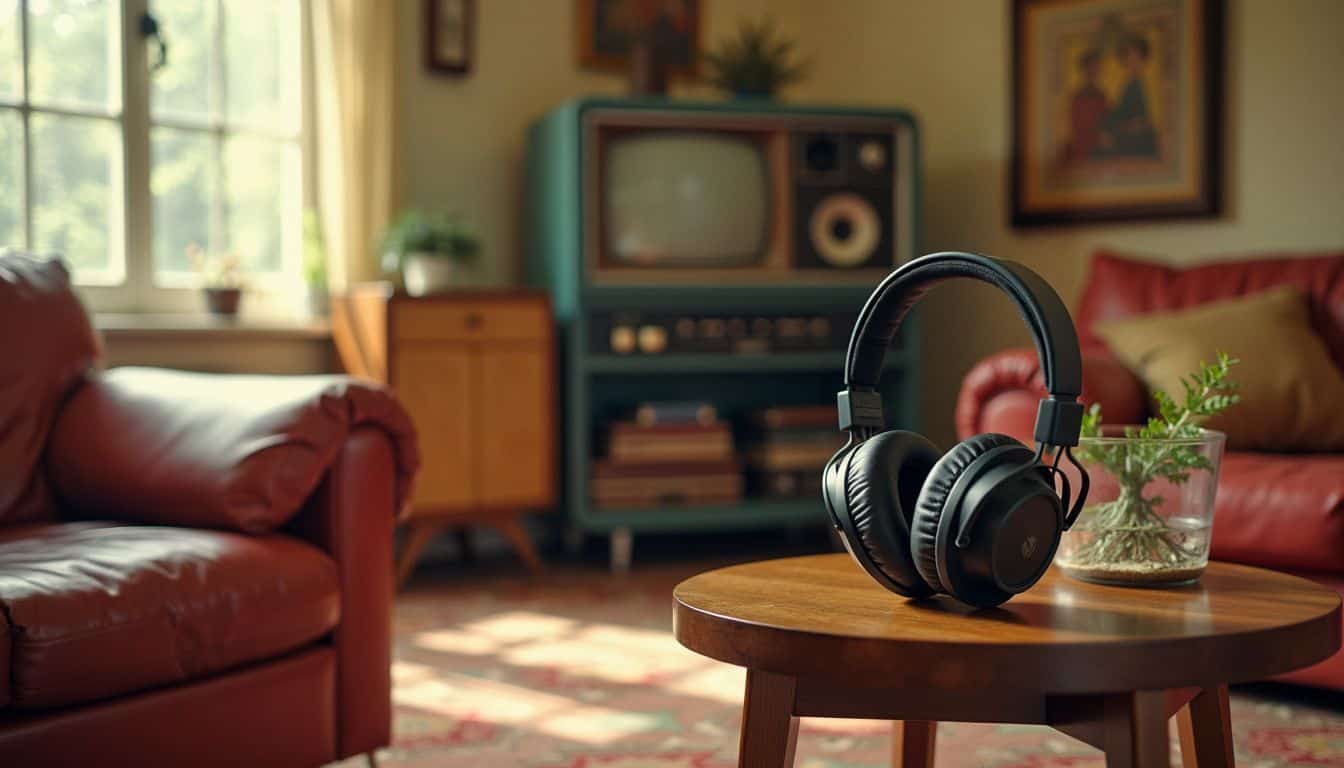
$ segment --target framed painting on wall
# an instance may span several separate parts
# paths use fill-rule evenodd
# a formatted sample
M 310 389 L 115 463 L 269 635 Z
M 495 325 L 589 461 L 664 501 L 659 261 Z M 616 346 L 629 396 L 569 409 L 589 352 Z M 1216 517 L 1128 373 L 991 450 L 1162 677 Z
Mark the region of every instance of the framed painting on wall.
M 460 74 L 469 72 L 471 68 L 474 0 L 424 0 L 425 5 L 426 51 L 426 66 L 433 71 Z
M 576 0 L 579 61 L 583 67 L 611 71 L 629 70 L 631 49 L 638 36 L 647 34 L 666 60 L 671 72 L 683 75 L 694 75 L 699 52 L 700 0 Z
M 1221 119 L 1223 0 L 1014 0 L 1013 90 L 1012 225 L 1032 226 L 1218 215 L 1220 207 Z

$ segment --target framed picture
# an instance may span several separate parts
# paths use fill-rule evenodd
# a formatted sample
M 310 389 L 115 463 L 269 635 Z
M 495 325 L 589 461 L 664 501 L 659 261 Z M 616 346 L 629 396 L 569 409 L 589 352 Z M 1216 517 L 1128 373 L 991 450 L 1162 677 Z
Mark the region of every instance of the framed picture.
M 700 18 L 700 0 L 577 0 L 577 14 L 579 59 L 582 66 L 609 71 L 624 71 L 629 68 L 632 43 L 640 35 L 649 35 L 666 57 L 671 72 L 684 75 L 694 75 L 699 48 Z
M 461 74 L 469 72 L 471 67 L 474 6 L 475 0 L 425 0 L 426 52 L 426 65 L 432 71 Z
M 1221 119 L 1223 0 L 1014 0 L 1012 218 L 1014 227 L 1218 215 L 1220 207 Z

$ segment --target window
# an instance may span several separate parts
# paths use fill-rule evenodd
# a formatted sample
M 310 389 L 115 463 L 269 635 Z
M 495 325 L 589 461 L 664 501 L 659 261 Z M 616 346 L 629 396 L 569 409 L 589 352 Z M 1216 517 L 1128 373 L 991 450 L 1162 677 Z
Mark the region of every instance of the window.
M 252 287 L 277 295 L 298 283 L 304 186 L 303 139 L 303 8 L 300 0 L 0 0 L 0 243 L 64 256 L 95 310 L 195 310 L 197 273 L 187 254 L 189 244 L 238 256 Z M 143 34 L 147 18 L 157 25 L 163 44 Z

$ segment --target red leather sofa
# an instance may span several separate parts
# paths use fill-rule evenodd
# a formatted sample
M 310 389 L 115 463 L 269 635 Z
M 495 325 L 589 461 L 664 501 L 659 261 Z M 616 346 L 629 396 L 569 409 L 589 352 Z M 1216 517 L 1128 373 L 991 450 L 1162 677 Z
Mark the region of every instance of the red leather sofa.
M 387 745 L 390 733 L 390 613 L 393 523 L 417 466 L 413 429 L 394 399 L 376 386 L 338 377 L 217 376 L 148 369 L 95 370 L 100 344 L 59 263 L 0 253 L 0 765 L 313 766 Z
M 1324 340 L 1337 367 L 1344 369 L 1344 252 L 1317 256 L 1283 256 L 1211 263 L 1181 270 L 1102 253 L 1093 258 L 1089 278 L 1073 313 L 1084 355 L 1084 401 L 1100 401 L 1107 423 L 1137 423 L 1147 418 L 1150 402 L 1141 382 L 1112 356 L 1092 328 L 1098 321 L 1189 306 L 1259 291 L 1283 284 L 1293 284 L 1309 297 L 1313 325 Z M 1298 573 L 1344 592 L 1344 454 L 1277 454 L 1229 452 L 1224 458 L 1219 480 L 1211 557 Z M 981 432 L 1001 432 L 1029 442 L 1039 399 L 1045 394 L 1034 349 L 1015 349 L 995 354 L 976 365 L 963 381 L 956 408 L 957 429 L 962 438 Z M 1288 680 L 1344 691 L 1344 656 L 1344 651 L 1319 664 L 1289 675 Z

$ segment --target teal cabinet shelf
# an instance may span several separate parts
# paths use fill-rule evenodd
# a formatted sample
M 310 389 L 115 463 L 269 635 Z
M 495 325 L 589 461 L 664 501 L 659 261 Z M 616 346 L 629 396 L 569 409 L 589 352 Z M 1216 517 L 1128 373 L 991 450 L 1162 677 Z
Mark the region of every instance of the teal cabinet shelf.
M 684 354 L 616 356 L 608 355 L 587 357 L 582 362 L 586 371 L 593 374 L 611 374 L 652 375 L 713 372 L 734 373 L 789 371 L 842 371 L 845 354 L 839 350 L 822 352 L 729 354 Z M 888 354 L 885 365 L 889 369 L 900 367 L 904 361 L 904 356 L 894 349 Z

